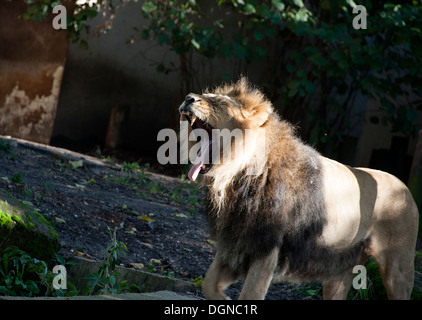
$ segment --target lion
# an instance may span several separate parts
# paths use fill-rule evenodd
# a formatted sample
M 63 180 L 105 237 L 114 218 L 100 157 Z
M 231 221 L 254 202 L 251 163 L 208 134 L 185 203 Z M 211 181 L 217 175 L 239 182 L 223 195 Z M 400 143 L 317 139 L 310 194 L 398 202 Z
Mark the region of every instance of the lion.
M 207 212 L 211 235 L 216 243 L 216 255 L 203 281 L 203 294 L 208 299 L 226 299 L 225 289 L 238 279 L 245 279 L 239 299 L 264 299 L 271 283 L 283 281 L 322 281 L 324 299 L 346 299 L 354 278 L 353 267 L 363 265 L 371 255 L 377 264 L 389 299 L 409 299 L 413 288 L 415 247 L 417 238 L 419 213 L 410 191 L 399 179 L 390 174 L 372 169 L 351 167 L 325 157 L 300 140 L 292 125 L 278 116 L 271 103 L 260 90 L 250 84 L 243 76 L 237 83 L 226 84 L 200 94 L 189 93 L 179 108 L 182 121 L 188 121 L 190 132 L 200 129 L 214 137 L 204 139 L 188 175 L 191 180 L 199 179 L 206 188 Z M 243 148 L 233 148 L 236 134 L 227 139 L 225 143 L 217 143 L 223 130 L 231 132 L 237 130 L 243 134 Z M 220 161 L 212 161 L 210 154 L 220 154 Z M 234 152 L 223 154 L 222 149 L 227 148 Z

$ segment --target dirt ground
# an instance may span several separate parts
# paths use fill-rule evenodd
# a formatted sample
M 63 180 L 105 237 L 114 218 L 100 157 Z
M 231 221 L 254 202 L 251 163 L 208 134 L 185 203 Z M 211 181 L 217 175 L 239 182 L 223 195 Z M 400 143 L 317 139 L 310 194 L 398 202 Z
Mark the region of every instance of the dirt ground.
M 105 161 L 64 150 L 11 139 L 2 140 L 0 136 L 0 189 L 6 190 L 21 200 L 28 201 L 46 217 L 54 226 L 59 236 L 61 247 L 59 254 L 65 257 L 78 254 L 100 261 L 104 256 L 104 251 L 110 243 L 110 228 L 117 230 L 117 240 L 124 242 L 128 250 L 120 263 L 130 268 L 132 263 L 143 264 L 145 270 L 189 280 L 198 279 L 205 274 L 212 261 L 215 251 L 213 243 L 209 238 L 206 219 L 202 207 L 203 194 L 197 185 L 186 180 L 155 173 L 151 169 L 142 165 L 138 167 L 135 162 L 119 163 L 110 157 Z M 288 283 L 283 283 L 271 286 L 266 298 L 284 300 L 309 298 L 301 285 Z M 232 299 L 236 299 L 243 283 L 239 282 L 229 288 L 228 293 Z M 313 294 L 312 298 L 320 298 Z M 202 295 L 198 289 L 198 296 Z

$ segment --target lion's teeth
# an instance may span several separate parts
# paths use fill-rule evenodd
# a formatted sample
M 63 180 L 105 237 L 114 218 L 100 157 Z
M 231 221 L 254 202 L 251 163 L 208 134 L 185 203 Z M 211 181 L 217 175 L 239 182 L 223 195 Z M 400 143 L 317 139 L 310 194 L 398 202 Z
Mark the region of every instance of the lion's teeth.
M 193 115 L 192 114 L 190 126 L 191 125 L 192 127 L 197 118 L 197 116 Z

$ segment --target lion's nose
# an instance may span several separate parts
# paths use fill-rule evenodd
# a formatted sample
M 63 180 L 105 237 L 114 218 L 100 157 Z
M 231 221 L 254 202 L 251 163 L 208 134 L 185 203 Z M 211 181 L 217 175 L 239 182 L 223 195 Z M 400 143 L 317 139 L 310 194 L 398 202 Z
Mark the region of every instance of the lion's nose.
M 188 104 L 190 104 L 200 100 L 199 98 L 194 96 L 190 94 L 185 97 L 185 102 Z

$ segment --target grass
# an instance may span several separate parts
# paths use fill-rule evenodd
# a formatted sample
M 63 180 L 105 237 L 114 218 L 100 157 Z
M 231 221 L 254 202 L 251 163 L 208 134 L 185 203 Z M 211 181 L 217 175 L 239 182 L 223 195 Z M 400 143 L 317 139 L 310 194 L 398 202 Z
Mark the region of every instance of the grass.
M 10 180 L 14 183 L 18 185 L 22 185 L 24 184 L 23 177 L 21 172 L 19 172 L 14 174 L 13 174 Z
M 4 140 L 0 140 L 0 150 L 1 152 L 10 153 L 12 148 L 11 147 L 10 143 L 8 141 Z

